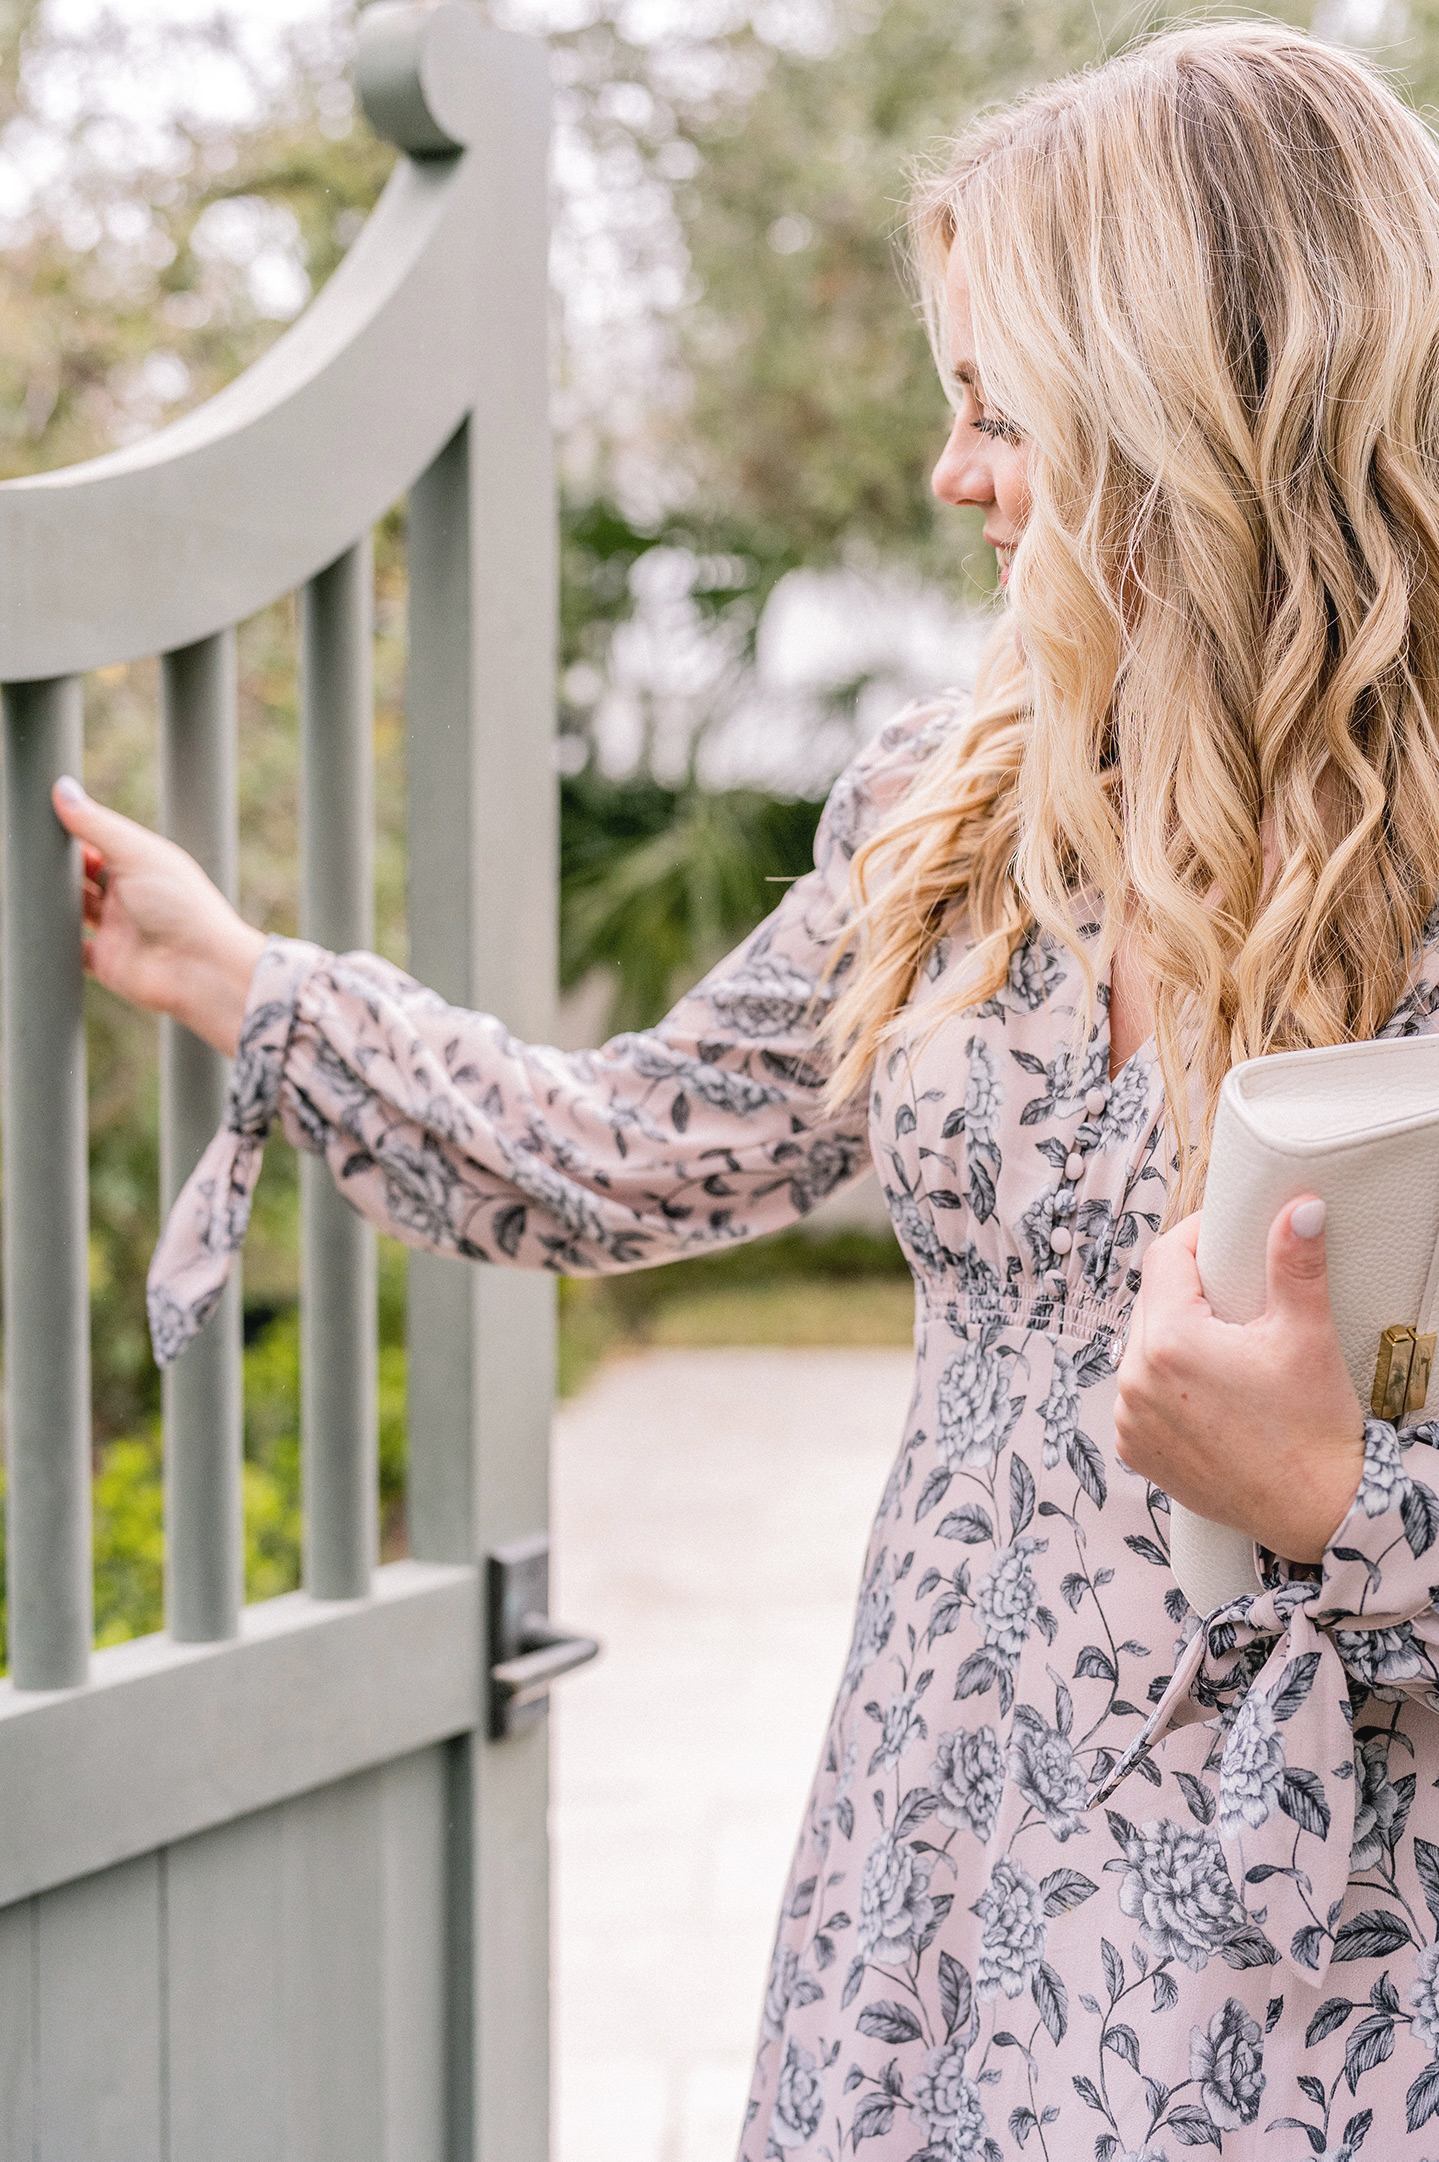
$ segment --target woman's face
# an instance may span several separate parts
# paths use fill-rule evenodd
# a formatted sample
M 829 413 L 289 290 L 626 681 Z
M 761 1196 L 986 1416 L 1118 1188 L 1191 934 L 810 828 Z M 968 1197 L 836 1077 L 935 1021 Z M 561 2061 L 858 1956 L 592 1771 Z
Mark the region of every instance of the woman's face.
M 997 551 L 1001 586 L 1007 582 L 1011 556 L 1029 509 L 1027 444 L 1003 417 L 986 410 L 975 356 L 967 267 L 958 241 L 950 250 L 946 283 L 950 341 L 948 360 L 959 408 L 951 433 L 932 475 L 932 489 L 938 499 L 954 506 L 976 506 L 985 510 L 984 537 Z

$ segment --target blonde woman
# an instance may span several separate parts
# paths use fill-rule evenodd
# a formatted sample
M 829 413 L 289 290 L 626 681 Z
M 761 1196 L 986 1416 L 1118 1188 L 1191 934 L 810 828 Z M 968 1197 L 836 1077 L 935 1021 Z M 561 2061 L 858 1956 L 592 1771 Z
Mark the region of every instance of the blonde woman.
M 582 1273 L 643 1266 L 775 1229 L 876 1160 L 918 1282 L 913 1414 L 874 1525 L 851 1648 L 784 1902 L 741 2155 L 904 2162 L 1157 2158 L 1208 2145 L 1237 2157 L 1419 2153 L 1439 2105 L 1439 1429 L 1405 1438 L 1360 1413 L 1328 1312 L 1321 1203 L 1286 1208 L 1270 1234 L 1270 1312 L 1248 1329 L 1209 1316 L 1192 1260 L 1209 1122 L 1228 1065 L 1273 1049 L 1431 1027 L 1439 983 L 1439 153 L 1425 129 L 1365 64 L 1277 25 L 1184 27 L 977 123 L 916 190 L 915 248 L 956 419 L 933 480 L 945 502 L 983 505 L 1008 592 L 977 693 L 903 714 L 835 787 L 811 875 L 660 1027 L 576 1057 L 518 1044 L 491 1018 L 455 1012 L 386 963 L 253 933 L 179 852 L 61 784 L 56 809 L 86 846 L 89 964 L 101 981 L 239 1053 L 230 1119 L 172 1216 L 151 1274 L 156 1348 L 172 1358 L 209 1312 L 240 1236 L 267 1127 L 325 1156 L 355 1204 L 405 1240 L 484 1260 Z M 1255 1592 L 1199 1627 L 1167 1568 L 1167 1493 L 1254 1536 Z

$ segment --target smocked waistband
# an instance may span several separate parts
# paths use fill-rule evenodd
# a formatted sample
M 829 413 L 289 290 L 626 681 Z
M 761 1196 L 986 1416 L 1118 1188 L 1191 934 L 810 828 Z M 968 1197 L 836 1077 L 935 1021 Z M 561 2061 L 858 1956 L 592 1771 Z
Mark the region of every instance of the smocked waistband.
M 917 1321 L 942 1321 L 952 1329 L 998 1326 L 1086 1344 L 1101 1336 L 1111 1341 L 1113 1362 L 1117 1365 L 1126 1340 L 1132 1311 L 1132 1301 L 1104 1300 L 1070 1296 L 1062 1301 L 1039 1285 L 997 1297 L 973 1292 L 946 1292 L 942 1281 L 921 1280 L 917 1293 Z

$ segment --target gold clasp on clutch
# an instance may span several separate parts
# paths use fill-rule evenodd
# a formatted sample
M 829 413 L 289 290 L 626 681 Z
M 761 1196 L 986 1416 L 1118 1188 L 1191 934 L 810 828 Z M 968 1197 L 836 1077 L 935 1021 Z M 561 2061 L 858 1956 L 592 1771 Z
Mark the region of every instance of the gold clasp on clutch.
M 1374 1416 L 1392 1423 L 1424 1407 L 1436 1348 L 1436 1333 L 1418 1334 L 1411 1325 L 1391 1325 L 1382 1332 L 1370 1404 Z

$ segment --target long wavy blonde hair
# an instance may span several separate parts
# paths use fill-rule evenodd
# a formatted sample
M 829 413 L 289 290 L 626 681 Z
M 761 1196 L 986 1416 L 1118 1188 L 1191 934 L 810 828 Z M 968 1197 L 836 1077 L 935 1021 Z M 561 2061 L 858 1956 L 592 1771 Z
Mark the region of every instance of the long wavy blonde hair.
M 1126 917 L 1146 969 L 1178 1167 L 1170 1214 L 1198 1204 L 1216 1095 L 1230 1064 L 1255 1055 L 1376 1035 L 1403 995 L 1439 883 L 1439 148 L 1421 121 L 1366 62 L 1279 24 L 1211 22 L 1180 27 L 979 120 L 915 185 L 912 249 L 939 356 L 944 354 L 944 274 L 956 238 L 966 258 L 984 399 L 1027 438 L 1032 502 L 970 715 L 857 858 L 850 966 L 827 1025 L 838 1058 L 832 1094 L 847 1101 L 892 1033 L 940 930 L 962 913 L 975 946 L 962 986 L 926 1023 L 994 994 L 1017 944 L 1040 927 L 1079 954 L 1093 998 Z M 1091 966 L 1074 928 L 1098 898 L 1105 927 Z

